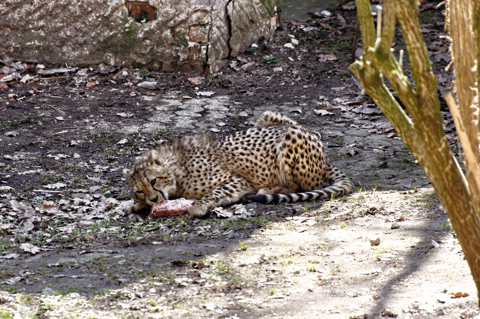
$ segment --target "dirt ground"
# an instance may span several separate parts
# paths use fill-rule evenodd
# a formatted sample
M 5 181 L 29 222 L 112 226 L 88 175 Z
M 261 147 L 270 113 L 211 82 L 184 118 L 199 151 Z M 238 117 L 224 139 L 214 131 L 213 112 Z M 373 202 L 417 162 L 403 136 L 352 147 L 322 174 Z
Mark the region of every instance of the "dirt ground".
M 0 82 L 0 245 L 0 318 L 375 318 L 380 317 L 417 318 L 479 318 L 476 289 L 467 264 L 446 213 L 424 173 L 381 112 L 363 92 L 348 70 L 355 31 L 355 11 L 348 6 L 332 8 L 330 17 L 318 15 L 306 23 L 287 20 L 271 41 L 260 41 L 213 78 L 194 74 L 148 72 L 144 70 L 95 66 L 42 74 L 37 64 L 24 64 L 20 79 Z M 334 164 L 349 176 L 357 187 L 352 195 L 332 200 L 282 205 L 240 204 L 250 214 L 223 218 L 213 213 L 201 220 L 182 216 L 143 219 L 125 214 L 125 208 L 132 203 L 122 171 L 143 151 L 181 135 L 207 132 L 214 138 L 249 127 L 264 110 L 276 110 L 321 133 L 326 151 Z M 449 61 L 441 8 L 435 9 L 436 2 L 425 2 L 419 17 L 439 82 L 439 94 L 449 89 L 453 71 L 444 71 Z M 458 153 L 452 119 L 442 103 L 446 131 L 454 151 Z M 394 45 L 396 52 L 405 47 L 399 30 Z M 155 82 L 152 90 L 141 87 L 144 82 Z M 66 66 L 45 66 L 46 71 Z M 410 74 L 406 60 L 405 73 Z

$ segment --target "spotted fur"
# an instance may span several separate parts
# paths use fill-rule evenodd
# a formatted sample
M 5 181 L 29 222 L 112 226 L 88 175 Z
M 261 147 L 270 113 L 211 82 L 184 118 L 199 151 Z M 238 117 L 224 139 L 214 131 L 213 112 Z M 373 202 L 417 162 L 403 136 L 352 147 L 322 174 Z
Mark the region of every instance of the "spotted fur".
M 132 197 L 138 202 L 129 208 L 130 212 L 148 211 L 149 207 L 162 199 L 188 198 L 196 200 L 194 205 L 188 209 L 191 216 L 202 216 L 211 208 L 221 205 L 233 203 L 248 195 L 250 200 L 265 203 L 293 202 L 342 196 L 353 191 L 353 185 L 349 179 L 329 162 L 323 148 L 320 134 L 306 130 L 291 119 L 278 113 L 267 111 L 257 121 L 255 127 L 235 133 L 217 141 L 210 138 L 206 135 L 189 137 L 173 141 L 173 143 L 145 153 L 137 159 L 132 170 L 125 173 L 129 181 Z M 332 185 L 323 188 L 324 181 Z

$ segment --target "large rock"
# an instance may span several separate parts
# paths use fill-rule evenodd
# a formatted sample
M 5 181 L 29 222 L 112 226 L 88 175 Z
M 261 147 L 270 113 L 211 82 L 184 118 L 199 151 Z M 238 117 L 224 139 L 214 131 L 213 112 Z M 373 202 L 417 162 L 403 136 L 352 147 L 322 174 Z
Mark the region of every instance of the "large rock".
M 48 1 L 34 0 L 0 0 L 0 57 L 30 62 L 76 65 L 107 64 L 121 66 L 146 67 L 152 70 L 169 71 L 204 71 L 208 65 L 211 72 L 216 72 L 225 64 L 227 59 L 236 56 L 261 37 L 269 38 L 279 23 L 279 14 L 278 10 L 281 0 L 155 0 L 134 1 L 114 0 L 52 0 Z

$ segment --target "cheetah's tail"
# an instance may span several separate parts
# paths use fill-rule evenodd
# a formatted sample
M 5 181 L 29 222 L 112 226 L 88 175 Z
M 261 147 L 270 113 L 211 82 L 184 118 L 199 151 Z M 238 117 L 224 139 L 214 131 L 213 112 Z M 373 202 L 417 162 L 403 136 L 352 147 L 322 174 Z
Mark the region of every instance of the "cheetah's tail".
M 267 204 L 268 203 L 276 204 L 281 203 L 294 203 L 294 202 L 328 198 L 335 197 L 340 197 L 348 194 L 353 191 L 354 186 L 350 179 L 338 169 L 332 166 L 330 166 L 328 171 L 326 181 L 332 184 L 331 185 L 322 189 L 309 191 L 305 192 L 286 194 L 256 195 L 252 195 L 248 197 L 251 201 Z

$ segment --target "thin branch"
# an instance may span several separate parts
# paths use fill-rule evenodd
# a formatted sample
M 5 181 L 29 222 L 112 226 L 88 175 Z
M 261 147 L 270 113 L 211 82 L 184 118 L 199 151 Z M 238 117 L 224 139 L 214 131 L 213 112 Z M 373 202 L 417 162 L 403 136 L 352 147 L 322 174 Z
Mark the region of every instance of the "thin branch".
M 373 47 L 375 42 L 375 29 L 374 24 L 369 2 L 358 0 L 356 0 L 357 10 L 357 19 L 359 20 L 361 27 L 361 31 L 364 51 L 369 47 Z
M 439 109 L 440 103 L 437 95 L 430 93 L 437 91 L 437 83 L 436 78 L 432 71 L 432 66 L 428 63 L 424 63 L 424 61 L 429 61 L 429 58 L 426 45 L 418 45 L 425 42 L 421 30 L 418 18 L 411 17 L 418 17 L 418 8 L 412 5 L 412 0 L 395 0 L 395 9 L 402 31 L 410 58 L 410 64 L 418 95 L 421 100 L 429 105 L 436 106 L 431 108 L 427 107 L 418 110 L 418 112 L 423 112 L 425 108 L 429 110 L 427 115 L 431 121 L 443 122 Z
M 383 29 L 381 39 L 381 55 L 387 56 L 391 53 L 390 49 L 394 38 L 395 30 L 396 19 L 395 14 L 395 7 L 394 0 L 384 0 L 385 11 L 384 16 Z
M 402 72 L 403 70 L 403 60 L 404 50 L 402 49 L 400 50 L 399 59 L 399 67 Z
M 382 17 L 383 15 L 382 10 L 383 12 L 382 6 L 378 5 L 377 7 L 376 5 L 377 13 L 377 39 L 380 38 L 381 38 L 382 30 Z
M 476 185 L 480 187 L 480 171 L 469 139 L 464 126 L 456 104 L 452 95 L 449 91 L 444 96 L 446 102 L 449 108 L 453 118 L 459 139 L 460 139 L 462 147 L 464 151 L 466 160 L 467 172 L 472 174 L 474 178 Z M 478 187 L 469 188 L 470 192 L 475 191 L 479 189 Z

